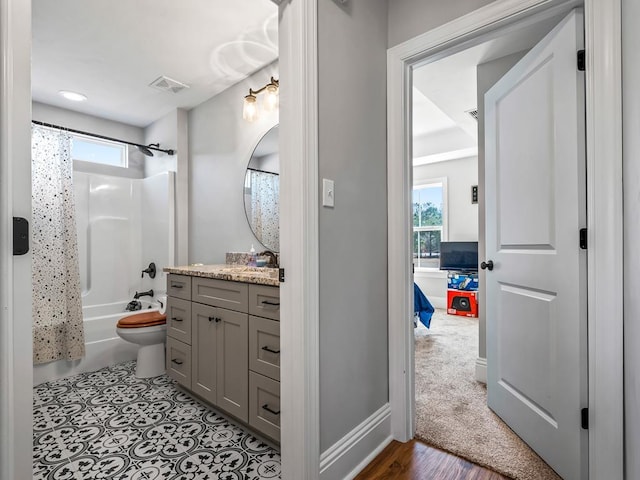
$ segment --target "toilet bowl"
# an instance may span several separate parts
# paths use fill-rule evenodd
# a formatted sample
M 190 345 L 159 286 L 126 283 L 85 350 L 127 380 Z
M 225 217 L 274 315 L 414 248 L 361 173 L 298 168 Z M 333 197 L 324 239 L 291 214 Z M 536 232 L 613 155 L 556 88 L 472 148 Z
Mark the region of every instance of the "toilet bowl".
M 135 374 L 137 378 L 149 378 L 165 374 L 165 351 L 166 329 L 166 317 L 165 312 L 166 298 L 159 298 L 162 306 L 159 311 L 142 312 L 126 316 L 120 319 L 117 324 L 116 333 L 124 340 L 139 345 L 137 356 L 137 362 Z

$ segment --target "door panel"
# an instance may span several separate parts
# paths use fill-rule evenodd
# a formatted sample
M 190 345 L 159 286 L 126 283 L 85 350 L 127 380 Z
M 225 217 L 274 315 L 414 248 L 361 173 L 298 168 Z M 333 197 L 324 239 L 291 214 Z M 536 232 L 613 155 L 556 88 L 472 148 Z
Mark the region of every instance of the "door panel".
M 581 408 L 587 407 L 586 332 L 586 253 L 579 248 L 579 230 L 586 226 L 584 130 L 584 74 L 576 69 L 576 52 L 583 44 L 583 20 L 581 11 L 574 11 L 516 64 L 485 96 L 486 258 L 494 261 L 494 269 L 486 274 L 487 318 L 488 405 L 565 480 L 587 478 L 587 435 L 580 425 Z

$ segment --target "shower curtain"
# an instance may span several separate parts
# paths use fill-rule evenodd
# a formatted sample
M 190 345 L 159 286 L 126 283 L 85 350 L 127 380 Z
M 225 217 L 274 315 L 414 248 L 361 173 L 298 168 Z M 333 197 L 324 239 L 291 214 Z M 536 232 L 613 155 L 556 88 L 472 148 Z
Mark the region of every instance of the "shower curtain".
M 279 251 L 279 174 L 253 170 L 251 173 L 251 190 L 252 194 L 251 201 L 252 224 L 257 237 L 260 239 L 263 244 L 276 251 Z
M 32 225 L 31 229 L 32 259 L 33 337 L 34 341 L 33 356 L 34 365 L 61 359 L 74 360 L 84 356 L 85 350 L 78 254 L 74 199 L 72 181 L 71 138 L 67 133 L 37 126 L 32 126 Z

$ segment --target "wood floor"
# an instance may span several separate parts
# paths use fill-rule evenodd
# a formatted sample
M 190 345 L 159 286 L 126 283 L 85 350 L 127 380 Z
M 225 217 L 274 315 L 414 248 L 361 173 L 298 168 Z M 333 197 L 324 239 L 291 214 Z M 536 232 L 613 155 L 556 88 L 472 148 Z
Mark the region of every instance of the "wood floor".
M 416 440 L 405 443 L 394 441 L 390 444 L 357 476 L 355 480 L 505 480 L 506 477 L 481 467 L 455 456 L 429 446 Z

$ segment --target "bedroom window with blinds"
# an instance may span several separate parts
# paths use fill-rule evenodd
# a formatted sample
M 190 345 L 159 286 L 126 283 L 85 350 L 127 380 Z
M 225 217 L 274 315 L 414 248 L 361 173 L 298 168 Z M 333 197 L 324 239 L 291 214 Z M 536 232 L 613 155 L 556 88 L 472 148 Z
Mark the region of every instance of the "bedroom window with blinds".
M 413 262 L 416 268 L 439 268 L 440 242 L 444 240 L 445 234 L 444 230 L 445 194 L 445 179 L 414 186 L 412 203 L 413 215 Z

